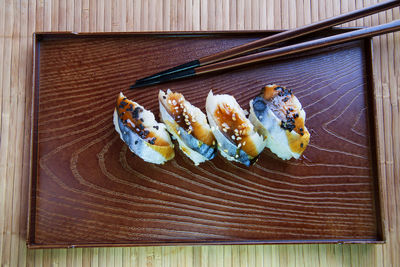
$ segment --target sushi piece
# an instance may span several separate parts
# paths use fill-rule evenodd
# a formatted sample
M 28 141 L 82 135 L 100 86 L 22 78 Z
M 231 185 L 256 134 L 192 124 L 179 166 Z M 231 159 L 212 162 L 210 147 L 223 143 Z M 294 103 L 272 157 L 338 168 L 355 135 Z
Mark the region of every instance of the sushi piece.
M 267 138 L 267 147 L 280 158 L 286 160 L 293 158 L 298 159 L 307 147 L 310 138 L 310 134 L 305 126 L 306 114 L 300 102 L 294 95 L 290 89 L 273 84 L 264 87 L 261 94 L 250 101 L 250 114 L 249 118 L 258 132 Z
M 171 141 L 170 136 L 166 130 L 165 125 L 156 121 L 153 113 L 147 110 L 137 103 L 127 99 L 121 92 L 118 97 L 113 116 L 113 120 L 116 130 L 119 134 L 121 139 L 127 144 L 130 150 L 145 161 L 158 164 L 162 164 L 174 157 L 174 147 Z
M 255 131 L 253 125 L 246 117 L 245 113 L 233 97 L 229 95 L 214 95 L 211 90 L 206 101 L 206 110 L 210 125 L 214 135 L 218 143 L 218 149 L 223 156 L 229 160 L 239 162 L 249 166 L 255 162 L 259 154 L 261 153 L 265 146 L 264 138 Z
M 182 94 L 172 92 L 168 89 L 166 94 L 160 90 L 159 95 L 160 115 L 168 130 L 179 143 L 179 147 L 183 152 L 186 155 L 197 165 L 205 161 L 210 160 L 215 157 L 216 151 L 216 142 L 206 118 L 205 114 L 198 108 L 192 105 L 186 100 Z

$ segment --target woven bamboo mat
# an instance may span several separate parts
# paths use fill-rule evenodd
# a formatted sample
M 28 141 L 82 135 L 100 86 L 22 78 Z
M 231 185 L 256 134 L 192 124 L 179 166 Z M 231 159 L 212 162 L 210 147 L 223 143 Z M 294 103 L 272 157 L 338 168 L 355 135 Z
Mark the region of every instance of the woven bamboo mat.
M 201 30 L 284 29 L 296 27 L 328 17 L 373 4 L 371 0 L 352 0 L 348 1 L 330 0 L 325 1 L 311 0 L 214 0 L 118 0 L 114 1 L 78 0 L 0 0 L 0 7 L 0 176 L 0 266 L 250 266 L 400 266 L 400 209 L 398 205 L 400 198 L 400 114 L 399 110 L 400 94 L 400 32 L 374 38 L 374 59 L 375 93 L 379 132 L 380 173 L 382 178 L 383 203 L 387 243 L 383 245 L 263 245 L 168 247 L 102 248 L 27 250 L 25 243 L 28 190 L 30 118 L 32 71 L 32 33 L 36 31 L 72 31 L 79 32 Z M 400 18 L 399 8 L 350 23 L 343 26 L 363 26 L 376 25 Z

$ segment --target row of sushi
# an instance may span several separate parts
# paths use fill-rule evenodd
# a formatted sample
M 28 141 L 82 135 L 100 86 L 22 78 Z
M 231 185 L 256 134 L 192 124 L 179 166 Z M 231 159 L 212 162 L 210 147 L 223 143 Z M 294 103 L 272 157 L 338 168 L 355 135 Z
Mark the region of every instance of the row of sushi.
M 250 114 L 241 108 L 233 96 L 227 95 L 214 95 L 210 90 L 206 102 L 206 108 L 207 116 L 198 108 L 189 103 L 182 94 L 172 92 L 168 89 L 166 93 L 160 90 L 159 95 L 160 118 L 163 123 L 157 122 L 153 113 L 137 103 L 128 99 L 121 93 L 117 100 L 113 118 L 116 131 L 120 134 L 121 139 L 129 146 L 130 150 L 145 161 L 158 164 L 162 164 L 174 157 L 174 146 L 170 138 L 169 132 L 178 143 L 181 150 L 186 155 L 197 165 L 208 160 L 213 159 L 218 151 L 224 158 L 249 166 L 257 160 L 259 154 L 267 147 L 281 159 L 299 158 L 309 143 L 310 135 L 305 125 L 306 114 L 297 98 L 290 89 L 273 84 L 265 86 L 262 90 L 261 94 L 250 101 Z

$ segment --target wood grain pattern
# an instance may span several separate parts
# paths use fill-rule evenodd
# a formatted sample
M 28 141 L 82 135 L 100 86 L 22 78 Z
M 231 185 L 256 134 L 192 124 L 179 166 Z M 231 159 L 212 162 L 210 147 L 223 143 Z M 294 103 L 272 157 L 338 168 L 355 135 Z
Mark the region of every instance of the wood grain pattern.
M 34 142 L 33 199 L 29 243 L 34 247 L 138 244 L 308 242 L 368 242 L 382 240 L 375 157 L 374 122 L 369 119 L 372 114 L 371 89 L 368 42 L 358 41 L 282 60 L 221 74 L 186 80 L 168 84 L 169 88 L 183 93 L 190 102 L 204 110 L 205 98 L 211 88 L 216 93 L 226 93 L 235 96 L 241 106 L 247 109 L 249 101 L 256 96 L 264 85 L 274 82 L 292 88 L 308 114 L 307 125 L 312 134 L 312 140 L 301 160 L 285 162 L 274 158 L 265 151 L 255 165 L 249 168 L 228 162 L 220 157 L 196 167 L 180 153 L 171 161 L 162 166 L 145 163 L 129 151 L 113 128 L 111 116 L 116 97 L 120 91 L 155 113 L 159 113 L 156 98 L 160 87 L 156 86 L 140 90 L 126 90 L 133 79 L 186 60 L 241 44 L 265 35 L 244 35 L 204 35 L 188 37 L 152 35 L 119 37 L 51 35 L 37 35 L 37 58 Z
M 147 13 L 142 13 L 143 0 L 120 1 L 118 6 L 114 6 L 110 1 L 89 1 L 89 5 L 84 4 L 88 11 L 88 19 L 84 20 L 82 0 L 69 1 L 65 0 L 21 1 L 4 0 L 0 2 L 0 114 L 0 263 L 5 266 L 86 266 L 90 262 L 90 266 L 114 266 L 120 264 L 120 251 L 111 248 L 32 250 L 25 247 L 26 224 L 29 162 L 30 123 L 31 87 L 32 32 L 50 28 L 44 24 L 52 20 L 51 29 L 63 31 L 67 30 L 79 32 L 84 30 L 93 31 L 149 30 L 141 21 L 149 17 Z M 400 83 L 399 63 L 400 59 L 400 34 L 395 33 L 373 39 L 374 48 L 373 61 L 375 84 L 374 96 L 378 126 L 378 136 L 379 160 L 383 198 L 384 218 L 387 241 L 385 245 L 301 245 L 297 246 L 277 245 L 256 246 L 256 256 L 249 257 L 253 246 L 242 245 L 235 246 L 157 247 L 150 254 L 145 247 L 129 248 L 127 254 L 122 253 L 122 266 L 204 266 L 217 265 L 211 260 L 223 258 L 221 266 L 251 266 L 254 258 L 257 266 L 398 266 L 400 262 L 398 251 L 400 247 L 399 216 L 399 159 L 400 149 L 398 127 L 399 123 Z M 289 27 L 289 11 L 296 16 L 295 26 L 326 18 L 335 14 L 350 11 L 360 6 L 368 6 L 378 0 L 358 1 L 344 1 L 334 0 L 328 1 L 310 0 L 293 2 L 269 0 L 257 0 L 245 1 L 236 1 L 223 1 L 222 9 L 227 11 L 222 19 L 230 30 L 243 29 L 245 25 L 251 25 L 248 29 L 280 29 Z M 188 16 L 192 15 L 192 29 L 181 16 L 178 20 L 175 10 L 177 6 L 177 0 L 162 0 L 162 6 L 152 7 L 157 8 L 162 20 L 159 30 L 176 30 L 178 23 L 189 30 L 221 30 L 215 20 L 220 18 L 213 14 L 221 14 L 221 5 L 214 5 L 214 10 L 206 8 L 213 1 L 203 0 L 186 1 L 184 8 Z M 375 25 L 400 18 L 398 9 L 346 24 L 346 26 Z M 245 10 L 258 4 L 260 11 L 245 17 Z M 19 82 L 11 87 L 11 77 Z M 121 10 L 113 14 L 112 7 Z M 118 14 L 126 13 L 126 20 Z M 257 254 L 258 248 L 262 248 L 261 255 Z M 18 127 L 10 128 L 10 122 Z

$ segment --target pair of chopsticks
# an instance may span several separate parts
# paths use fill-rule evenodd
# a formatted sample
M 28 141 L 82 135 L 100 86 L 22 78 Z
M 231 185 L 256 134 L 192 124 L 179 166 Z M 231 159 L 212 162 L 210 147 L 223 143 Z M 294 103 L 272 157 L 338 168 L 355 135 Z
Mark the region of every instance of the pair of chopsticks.
M 318 48 L 342 43 L 367 37 L 371 37 L 400 30 L 400 20 L 398 20 L 385 24 L 344 33 L 309 41 L 239 57 L 240 55 L 296 38 L 311 33 L 322 30 L 327 28 L 393 8 L 400 5 L 400 0 L 391 0 L 334 17 L 295 29 L 286 31 L 242 45 L 180 65 L 144 78 L 137 80 L 135 84 L 130 87 L 131 89 L 153 85 L 180 79 L 218 71 L 226 70 L 275 58 L 307 51 Z

